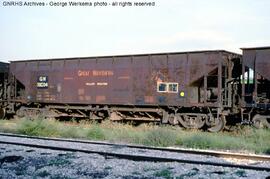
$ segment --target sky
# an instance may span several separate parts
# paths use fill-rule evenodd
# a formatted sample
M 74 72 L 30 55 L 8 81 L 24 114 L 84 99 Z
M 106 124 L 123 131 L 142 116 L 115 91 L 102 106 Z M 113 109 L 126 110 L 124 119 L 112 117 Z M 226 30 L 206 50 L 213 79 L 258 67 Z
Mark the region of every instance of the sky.
M 170 52 L 176 52 L 200 50 L 209 50 L 222 49 L 238 53 L 241 53 L 240 47 L 247 47 L 270 46 L 270 0 L 137 0 L 140 2 L 155 2 L 155 7 L 113 7 L 109 6 L 105 7 L 51 7 L 4 6 L 4 2 L 12 0 L 0 0 L 0 61 L 6 61 L 35 59 L 96 56 Z M 24 0 L 27 2 L 52 2 L 49 0 Z M 69 0 L 58 0 L 58 2 L 69 2 Z M 94 0 L 80 0 L 82 1 L 95 2 Z M 107 0 L 102 0 L 108 3 L 114 2 Z

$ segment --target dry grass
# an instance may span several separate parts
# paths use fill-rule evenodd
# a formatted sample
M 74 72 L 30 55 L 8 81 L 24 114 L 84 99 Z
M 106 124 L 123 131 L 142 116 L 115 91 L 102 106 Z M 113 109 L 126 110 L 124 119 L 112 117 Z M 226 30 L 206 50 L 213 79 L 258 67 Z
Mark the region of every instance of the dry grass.
M 39 136 L 75 138 L 81 138 L 95 140 L 105 140 L 109 141 L 139 144 L 155 146 L 174 146 L 204 149 L 212 149 L 245 151 L 259 153 L 270 154 L 270 130 L 264 129 L 258 130 L 251 127 L 243 127 L 242 129 L 235 132 L 229 132 L 211 133 L 199 131 L 187 131 L 180 129 L 182 128 L 168 126 L 162 127 L 150 124 L 144 124 L 135 127 L 131 125 L 105 121 L 100 124 L 88 121 L 72 122 L 60 122 L 54 119 L 45 119 L 42 117 L 38 117 L 37 119 L 31 120 L 27 118 L 10 120 L 0 120 L 0 132 L 8 132 Z

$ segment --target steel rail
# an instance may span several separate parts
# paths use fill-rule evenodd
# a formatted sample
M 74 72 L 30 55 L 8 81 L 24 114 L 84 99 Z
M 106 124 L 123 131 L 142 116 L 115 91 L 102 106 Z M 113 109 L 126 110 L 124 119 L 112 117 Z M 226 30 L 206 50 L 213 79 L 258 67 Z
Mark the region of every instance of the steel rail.
M 0 136 L 16 137 L 21 138 L 35 139 L 42 140 L 54 141 L 65 142 L 79 143 L 86 144 L 107 145 L 110 146 L 123 147 L 139 149 L 154 150 L 162 151 L 166 152 L 187 153 L 187 154 L 204 155 L 218 157 L 223 158 L 227 158 L 244 159 L 248 160 L 265 161 L 270 161 L 270 156 L 264 155 L 245 154 L 237 153 L 224 152 L 214 151 L 204 150 L 184 149 L 174 148 L 154 147 L 138 145 L 122 144 L 113 143 L 98 141 L 81 140 L 75 139 L 54 138 L 46 137 L 30 136 L 18 134 L 4 133 L 0 133 Z
M 155 162 L 176 162 L 190 164 L 204 165 L 217 166 L 230 168 L 249 169 L 247 170 L 265 171 L 270 172 L 270 168 L 246 165 L 230 164 L 226 163 L 210 162 L 204 161 L 188 160 L 171 158 L 159 157 L 150 156 L 136 155 L 124 154 L 107 152 L 90 150 L 80 149 L 71 148 L 65 147 L 51 146 L 47 145 L 29 144 L 25 143 L 15 142 L 0 141 L 1 144 L 17 145 L 22 146 L 36 148 L 54 150 L 61 151 L 74 152 L 78 152 L 90 154 L 98 154 L 104 156 L 105 158 L 112 157 L 120 159 L 125 159 L 134 161 Z

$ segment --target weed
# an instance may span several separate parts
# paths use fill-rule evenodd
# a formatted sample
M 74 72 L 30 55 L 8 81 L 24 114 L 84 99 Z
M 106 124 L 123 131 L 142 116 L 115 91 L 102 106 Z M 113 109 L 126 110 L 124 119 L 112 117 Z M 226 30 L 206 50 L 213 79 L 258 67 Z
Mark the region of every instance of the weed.
M 99 126 L 95 125 L 93 126 L 89 129 L 87 133 L 87 137 L 91 139 L 102 140 L 106 139 L 105 138 L 104 132 L 103 131 Z
M 56 166 L 67 165 L 71 163 L 70 161 L 59 157 L 57 157 L 54 159 L 49 161 L 48 164 L 49 166 L 53 166 L 51 165 Z
M 155 173 L 154 172 L 154 176 L 159 177 L 168 178 L 172 178 L 172 172 L 170 170 L 166 169 L 162 169 L 162 170 Z
M 210 147 L 212 142 L 211 139 L 203 137 L 203 136 L 194 135 L 190 137 L 183 140 L 183 145 L 187 146 L 185 147 L 196 148 L 208 148 Z
M 78 157 L 74 154 L 76 153 L 61 153 L 57 155 L 60 157 L 64 157 L 66 159 L 74 159 Z
M 17 166 L 19 167 L 15 167 L 15 173 L 17 176 L 21 176 L 26 174 L 27 172 L 27 166 Z
M 77 127 L 69 126 L 64 126 L 60 132 L 60 136 L 62 137 L 71 138 L 80 138 L 80 136 L 79 131 L 75 128 Z
M 270 155 L 270 148 L 267 148 L 264 153 L 268 155 Z
M 147 133 L 146 137 L 143 142 L 145 145 L 162 146 L 166 147 L 167 146 L 171 146 L 175 144 L 176 142 L 176 135 L 173 131 L 165 129 L 166 128 L 157 128 L 159 129 L 153 130 Z
M 239 177 L 247 177 L 246 172 L 245 170 L 238 170 L 234 173 Z
M 18 123 L 18 127 L 17 131 L 20 133 L 28 135 L 39 136 L 53 136 L 57 135 L 58 131 L 55 125 L 54 126 L 55 122 L 54 120 L 45 120 L 40 117 L 37 117 L 37 119 L 31 120 L 27 118 L 21 119 L 23 120 Z

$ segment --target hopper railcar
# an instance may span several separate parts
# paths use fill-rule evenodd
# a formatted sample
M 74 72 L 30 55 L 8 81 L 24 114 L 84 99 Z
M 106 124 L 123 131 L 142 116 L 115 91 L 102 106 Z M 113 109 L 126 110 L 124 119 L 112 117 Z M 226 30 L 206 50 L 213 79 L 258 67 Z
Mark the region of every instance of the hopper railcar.
M 247 123 L 254 118 L 258 127 L 267 124 L 269 108 L 269 92 L 267 88 L 269 84 L 269 71 L 265 70 L 262 64 L 269 63 L 264 59 L 270 56 L 264 54 L 270 49 L 243 49 L 245 56 L 222 50 L 199 51 L 187 52 L 130 55 L 56 59 L 16 61 L 10 62 L 8 73 L 3 71 L 4 76 L 2 81 L 4 94 L 1 98 L 1 118 L 6 114 L 15 114 L 19 116 L 42 114 L 51 117 L 71 117 L 88 118 L 98 120 L 108 118 L 113 121 L 126 120 L 152 121 L 184 126 L 186 128 L 201 128 L 207 125 L 208 131 L 218 131 L 224 129 L 227 119 L 236 117 Z M 259 75 L 250 80 L 252 68 L 254 74 Z
M 244 122 L 253 122 L 254 126 L 258 128 L 265 127 L 270 128 L 270 47 L 257 47 L 255 48 L 242 48 L 243 52 L 242 68 L 241 99 L 242 99 L 241 104 L 241 117 Z

